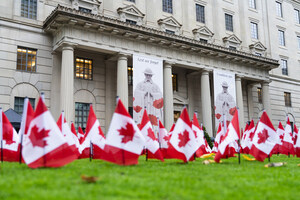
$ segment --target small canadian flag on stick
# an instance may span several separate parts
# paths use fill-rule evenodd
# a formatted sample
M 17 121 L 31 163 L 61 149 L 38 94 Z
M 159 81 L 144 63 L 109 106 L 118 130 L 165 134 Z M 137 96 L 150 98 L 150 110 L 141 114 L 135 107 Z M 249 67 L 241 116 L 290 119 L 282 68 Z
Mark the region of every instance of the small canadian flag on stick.
M 68 164 L 78 157 L 74 152 L 70 151 L 68 144 L 43 101 L 40 97 L 34 116 L 31 122 L 28 133 L 24 135 L 23 148 L 22 154 L 25 162 L 28 166 L 32 168 L 45 167 L 59 167 Z
M 138 164 L 138 159 L 145 145 L 145 139 L 131 117 L 126 109 L 120 99 L 118 99 L 116 108 L 114 113 L 112 119 L 107 135 L 106 142 L 104 149 L 105 153 L 101 157 L 101 159 L 117 164 L 122 165 L 131 165 Z
M 264 159 L 272 155 L 272 152 L 277 143 L 278 143 L 279 137 L 273 125 L 266 112 L 267 111 L 264 111 L 257 125 L 257 126 L 253 139 L 253 143 L 250 152 L 250 154 L 254 156 L 256 160 L 260 161 L 264 161 Z

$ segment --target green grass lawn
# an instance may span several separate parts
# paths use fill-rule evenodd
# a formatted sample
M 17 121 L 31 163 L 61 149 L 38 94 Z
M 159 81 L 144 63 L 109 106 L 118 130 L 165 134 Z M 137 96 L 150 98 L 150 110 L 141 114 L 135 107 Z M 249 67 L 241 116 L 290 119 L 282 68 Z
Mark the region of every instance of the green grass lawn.
M 265 168 L 263 163 L 255 161 L 253 162 L 246 161 L 242 159 L 241 165 L 239 165 L 236 158 L 225 160 L 220 164 L 203 165 L 201 159 L 185 164 L 177 160 L 168 160 L 164 163 L 154 160 L 145 161 L 145 157 L 140 157 L 139 165 L 133 166 L 120 166 L 97 160 L 91 162 L 87 159 L 82 160 L 78 160 L 64 167 L 55 169 L 46 168 L 40 169 L 30 169 L 25 164 L 11 163 L 4 162 L 1 166 L 0 177 L 0 199 L 78 199 L 82 200 L 91 199 L 201 199 L 288 199 L 300 199 L 300 167 L 296 166 L 300 162 L 299 158 L 289 158 L 286 156 L 278 156 L 276 155 L 271 158 L 271 162 L 279 162 L 283 161 L 288 163 L 286 166 L 274 168 Z M 96 176 L 100 178 L 96 183 L 87 183 L 82 181 L 80 177 L 82 174 L 90 176 Z

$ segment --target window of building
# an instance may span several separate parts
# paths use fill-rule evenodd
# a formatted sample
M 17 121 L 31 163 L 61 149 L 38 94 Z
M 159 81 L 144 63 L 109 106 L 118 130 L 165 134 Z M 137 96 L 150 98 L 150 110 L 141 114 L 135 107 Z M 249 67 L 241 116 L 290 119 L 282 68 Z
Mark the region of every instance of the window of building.
M 128 85 L 133 85 L 133 70 L 132 66 L 128 66 Z
M 79 7 L 79 11 L 86 13 L 91 13 L 92 11 L 93 10 L 82 7 Z
M 136 25 L 138 23 L 136 21 L 132 20 L 126 19 L 126 22 L 130 24 Z
M 229 49 L 233 50 L 237 50 L 238 49 L 234 46 L 229 46 Z
M 36 49 L 32 49 L 24 47 L 18 47 L 17 52 L 17 70 L 25 71 L 30 72 L 36 72 L 36 59 L 37 51 Z
M 197 4 L 196 5 L 196 19 L 198 22 L 205 23 L 205 7 L 201 5 Z
M 23 111 L 23 107 L 25 98 L 23 97 L 15 97 L 14 100 L 14 109 L 18 114 L 22 115 Z M 35 106 L 35 99 L 33 98 L 29 98 L 29 101 L 31 105 L 33 108 L 34 110 Z
M 282 3 L 281 2 L 277 2 L 276 0 L 276 15 L 279 17 L 283 17 L 282 8 Z
M 279 38 L 279 43 L 281 46 L 285 46 L 285 35 L 284 31 L 280 30 L 278 30 Z
M 285 104 L 286 107 L 291 107 L 291 93 L 287 92 L 284 92 L 284 96 Z
M 256 0 L 249 0 L 249 7 L 253 9 L 256 9 Z
M 262 88 L 257 88 L 258 99 L 258 103 L 262 103 Z
M 163 5 L 163 11 L 169 13 L 171 13 L 172 15 L 173 11 L 172 0 L 164 0 L 162 1 Z
M 177 74 L 172 74 L 172 83 L 173 91 L 178 91 L 178 83 Z
M 181 112 L 179 111 L 174 111 L 174 123 L 178 122 L 177 121 L 180 117 Z
M 200 42 L 204 43 L 208 43 L 208 40 L 200 38 Z
M 298 24 L 300 24 L 300 14 L 298 9 L 294 9 L 295 17 L 295 22 Z
M 255 55 L 259 56 L 263 56 L 262 55 L 261 53 L 255 52 Z
M 229 31 L 233 32 L 233 16 L 228 14 L 225 14 L 225 22 L 226 30 Z
M 92 78 L 93 72 L 92 61 L 91 59 L 81 58 L 76 58 L 75 76 L 76 78 L 88 80 L 92 80 L 93 76 Z
M 281 59 L 280 63 L 282 71 L 283 76 L 284 75 L 288 75 L 288 71 L 287 60 L 283 59 Z
M 88 117 L 90 104 L 89 103 L 85 103 L 75 102 L 75 126 L 77 130 L 80 125 L 84 132 L 86 128 L 86 124 Z
M 27 18 L 32 19 L 36 19 L 37 15 L 37 0 L 22 0 L 21 3 L 21 16 Z
M 166 33 L 171 34 L 175 34 L 175 31 L 170 30 L 166 29 Z
M 252 22 L 250 23 L 251 29 L 251 38 L 256 39 L 258 39 L 258 27 L 257 23 Z

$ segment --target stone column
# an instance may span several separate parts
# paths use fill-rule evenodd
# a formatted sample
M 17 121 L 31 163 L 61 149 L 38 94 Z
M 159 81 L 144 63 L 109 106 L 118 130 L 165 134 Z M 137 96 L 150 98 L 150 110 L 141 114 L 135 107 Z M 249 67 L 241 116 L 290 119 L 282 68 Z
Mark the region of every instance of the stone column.
M 67 121 L 67 122 L 74 121 L 74 48 L 73 46 L 69 44 L 65 44 L 62 49 L 62 56 L 61 71 L 60 102 L 60 107 L 62 111 L 63 109 L 65 113 L 65 117 Z
M 123 103 L 126 109 L 128 109 L 128 74 L 127 69 L 128 71 L 128 65 L 127 60 L 128 62 L 127 55 L 125 54 L 119 53 L 117 63 L 117 94 Z
M 209 75 L 209 71 L 205 70 L 203 70 L 201 74 L 201 95 L 202 113 L 203 125 L 206 129 L 207 133 L 211 136 L 213 136 L 212 119 L 212 114 L 211 107 L 212 109 L 211 102 L 211 95 L 210 88 Z
M 242 87 L 241 76 L 236 76 L 235 80 L 236 86 L 236 98 L 237 106 L 239 110 L 239 120 L 240 130 L 242 127 L 243 129 L 245 125 L 244 124 L 244 113 L 243 98 Z
M 272 120 L 272 116 L 270 102 L 271 104 L 270 100 L 269 89 L 269 85 L 270 81 L 264 81 L 261 83 L 262 87 L 262 97 L 263 109 L 266 110 L 267 113 L 270 119 Z
M 247 87 L 247 94 L 248 106 L 249 120 L 252 120 L 254 116 L 253 107 L 253 93 L 252 95 L 253 86 L 252 84 L 248 84 Z
M 164 92 L 163 90 L 164 96 L 164 124 L 166 129 L 169 131 L 174 122 L 173 100 L 173 96 L 172 79 L 172 63 L 165 61 L 164 60 L 163 74 L 164 78 L 163 80 L 164 86 L 163 84 Z

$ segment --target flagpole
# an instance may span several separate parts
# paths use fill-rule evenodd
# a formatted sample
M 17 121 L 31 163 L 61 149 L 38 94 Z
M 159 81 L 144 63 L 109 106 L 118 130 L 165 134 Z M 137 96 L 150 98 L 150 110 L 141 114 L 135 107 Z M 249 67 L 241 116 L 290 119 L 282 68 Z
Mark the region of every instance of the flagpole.
M 1 144 L 1 163 L 3 163 L 3 128 L 2 113 L 2 109 L 0 106 L 0 130 Z
M 122 164 L 125 165 L 125 161 L 124 148 L 124 143 L 120 143 L 122 144 L 122 150 L 121 148 L 122 154 Z M 119 97 L 120 96 L 116 96 L 116 105 L 118 105 Z
M 157 135 L 158 137 L 159 149 L 161 149 L 160 135 L 159 130 L 160 132 L 160 128 L 159 117 L 157 117 L 158 129 Z
M 43 140 L 44 141 L 43 150 L 43 162 L 45 168 L 46 166 L 46 149 L 45 151 L 46 142 L 47 141 Z M 43 102 L 44 104 L 45 102 L 44 92 L 41 92 L 41 98 Z M 43 131 L 43 138 L 45 138 L 45 131 Z
M 90 163 L 92 161 L 93 155 L 93 145 L 91 141 L 90 142 Z
M 23 163 L 22 162 L 22 153 L 23 137 L 25 131 L 26 123 L 26 122 L 28 107 L 28 101 L 29 101 L 28 97 L 25 97 L 24 101 L 23 112 L 22 117 L 21 128 L 20 137 L 21 135 L 20 142 L 20 147 L 19 160 L 19 164 Z

